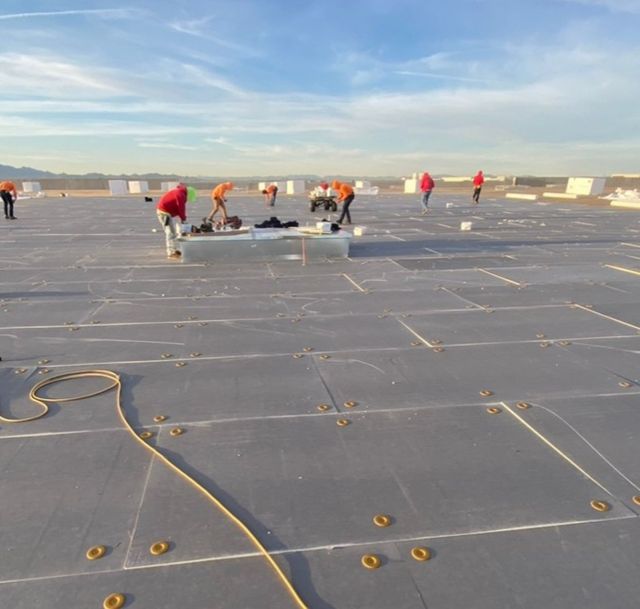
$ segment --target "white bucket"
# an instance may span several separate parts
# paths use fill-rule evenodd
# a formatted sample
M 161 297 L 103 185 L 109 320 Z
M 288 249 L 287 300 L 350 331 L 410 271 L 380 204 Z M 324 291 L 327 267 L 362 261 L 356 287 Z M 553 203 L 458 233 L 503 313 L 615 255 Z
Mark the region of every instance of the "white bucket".
M 460 225 L 460 230 L 463 231 L 470 231 L 472 228 L 472 222 L 468 221 L 462 221 Z

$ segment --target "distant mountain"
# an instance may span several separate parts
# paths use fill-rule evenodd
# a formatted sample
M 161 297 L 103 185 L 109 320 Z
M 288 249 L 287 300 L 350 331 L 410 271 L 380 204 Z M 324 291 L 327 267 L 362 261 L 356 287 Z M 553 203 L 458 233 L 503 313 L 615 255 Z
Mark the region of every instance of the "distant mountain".
M 59 176 L 57 174 L 29 167 L 23 167 L 17 168 L 12 166 L 0 164 L 0 177 L 3 178 L 26 179 L 45 178 L 54 178 Z

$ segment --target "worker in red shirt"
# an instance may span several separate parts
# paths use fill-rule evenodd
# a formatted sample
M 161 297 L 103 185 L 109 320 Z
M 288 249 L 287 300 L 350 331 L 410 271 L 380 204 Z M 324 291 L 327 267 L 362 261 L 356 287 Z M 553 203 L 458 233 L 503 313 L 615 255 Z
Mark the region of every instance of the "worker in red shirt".
M 0 196 L 4 204 L 4 209 L 5 219 L 16 219 L 14 215 L 14 203 L 17 199 L 17 190 L 15 184 L 10 181 L 4 181 L 0 183 Z
M 481 191 L 485 180 L 484 178 L 483 171 L 480 170 L 473 179 L 473 183 L 474 189 L 472 198 L 474 202 L 474 204 L 478 204 Z
M 422 194 L 421 199 L 422 211 L 422 215 L 426 215 L 428 212 L 428 203 L 433 190 L 435 186 L 434 181 L 430 175 L 426 170 L 422 176 L 420 185 L 420 189 Z
M 231 182 L 226 182 L 217 185 L 211 192 L 211 197 L 213 206 L 211 211 L 207 218 L 211 222 L 215 214 L 219 211 L 221 212 L 223 224 L 226 224 L 227 220 L 226 197 L 226 193 L 230 191 L 234 188 L 234 184 Z
M 344 224 L 351 224 L 351 218 L 349 208 L 355 197 L 353 188 L 348 184 L 340 182 L 336 180 L 331 183 L 331 188 L 338 193 L 337 203 L 342 203 L 342 212 L 337 222 L 338 224 L 342 224 L 345 217 L 347 218 L 347 222 Z
M 179 184 L 176 188 L 170 190 L 162 196 L 156 206 L 156 211 L 158 219 L 164 230 L 166 239 L 166 250 L 168 259 L 180 259 L 181 253 L 177 247 L 176 240 L 179 236 L 179 232 L 177 226 L 177 217 L 182 223 L 186 222 L 187 217 L 186 212 L 186 205 L 187 201 L 194 201 L 197 197 L 197 192 L 195 188 L 187 186 L 183 184 Z
M 278 192 L 278 187 L 274 184 L 270 184 L 266 189 L 262 190 L 262 193 L 265 197 L 265 206 L 271 206 L 271 207 L 275 206 L 276 197 Z

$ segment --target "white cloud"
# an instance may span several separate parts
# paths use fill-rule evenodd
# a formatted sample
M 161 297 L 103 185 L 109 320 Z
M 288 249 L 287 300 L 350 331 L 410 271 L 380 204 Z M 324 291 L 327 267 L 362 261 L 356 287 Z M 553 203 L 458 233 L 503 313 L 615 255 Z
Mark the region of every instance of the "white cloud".
M 198 146 L 184 145 L 167 142 L 162 142 L 153 141 L 149 142 L 140 142 L 136 145 L 141 148 L 150 148 L 182 150 L 197 150 L 202 148 Z
M 133 9 L 127 9 L 119 8 L 117 9 L 90 9 L 70 10 L 56 11 L 34 12 L 28 12 L 8 14 L 0 14 L 0 20 L 23 19 L 45 17 L 51 17 L 74 16 L 82 15 L 112 18 L 129 18 L 140 12 Z
M 0 72 L 5 80 L 11 83 L 11 94 L 24 93 L 31 96 L 56 97 L 60 98 L 75 97 L 79 95 L 96 96 L 113 96 L 124 92 L 119 85 L 109 75 L 106 70 L 84 67 L 50 56 L 22 54 L 18 53 L 1 53 L 0 58 Z
M 629 13 L 640 14 L 640 0 L 561 0 L 568 3 L 602 7 L 616 13 Z

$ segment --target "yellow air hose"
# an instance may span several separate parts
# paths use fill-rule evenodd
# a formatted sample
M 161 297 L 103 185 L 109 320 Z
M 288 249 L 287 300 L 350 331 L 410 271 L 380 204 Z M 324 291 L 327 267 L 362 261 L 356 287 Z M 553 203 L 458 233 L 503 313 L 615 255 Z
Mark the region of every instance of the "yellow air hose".
M 41 412 L 33 416 L 16 419 L 10 419 L 0 415 L 0 421 L 7 423 L 21 423 L 33 421 L 45 416 L 49 410 L 49 404 L 74 402 L 90 398 L 107 392 L 114 388 L 117 390 L 116 405 L 117 412 L 123 424 L 135 440 L 154 455 L 170 469 L 176 473 L 199 491 L 239 528 L 253 544 L 270 565 L 299 609 L 309 609 L 283 571 L 265 547 L 245 523 L 223 504 L 220 500 L 156 448 L 138 436 L 136 432 L 127 419 L 121 402 L 122 386 L 121 378 L 117 373 L 107 370 L 88 370 L 61 374 L 42 381 L 33 386 L 29 394 L 29 399 L 40 406 Z M 45 387 L 65 381 L 91 377 L 96 378 L 104 378 L 113 382 L 109 386 L 94 392 L 73 397 L 59 398 L 47 398 L 39 396 L 38 392 Z

